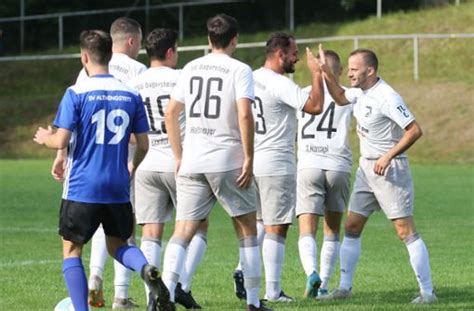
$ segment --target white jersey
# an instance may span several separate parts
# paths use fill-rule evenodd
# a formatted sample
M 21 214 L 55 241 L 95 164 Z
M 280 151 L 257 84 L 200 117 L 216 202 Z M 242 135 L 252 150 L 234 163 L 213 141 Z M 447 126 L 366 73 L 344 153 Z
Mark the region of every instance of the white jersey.
M 109 73 L 119 80 L 123 82 L 128 82 L 130 79 L 135 77 L 146 70 L 146 66 L 138 61 L 133 59 L 126 55 L 121 53 L 113 53 L 111 59 L 109 63 Z M 80 82 L 88 78 L 88 76 L 84 68 L 80 72 L 77 78 L 76 83 Z
M 173 99 L 185 104 L 186 122 L 186 138 L 183 145 L 183 157 L 179 173 L 202 173 L 223 172 L 242 168 L 244 156 L 238 120 L 238 113 L 236 101 L 241 98 L 254 99 L 252 71 L 249 66 L 225 54 L 211 53 L 192 61 L 184 67 L 177 84 L 171 95 Z
M 345 91 L 345 96 L 350 102 L 354 104 L 354 115 L 357 120 L 357 132 L 360 139 L 360 150 L 361 156 L 367 159 L 377 159 L 388 151 L 399 142 L 404 132 L 404 128 L 411 123 L 415 119 L 411 112 L 409 111 L 402 98 L 396 91 L 380 78 L 378 82 L 369 89 L 364 91 L 358 88 L 351 88 Z M 406 157 L 406 154 L 401 154 L 396 157 L 399 158 Z
M 353 107 L 352 105 L 341 106 L 336 104 L 324 84 L 324 105 L 323 112 L 318 115 L 311 115 L 303 112 L 298 115 L 298 170 L 308 168 L 315 168 L 334 171 L 351 172 L 352 166 L 352 154 L 350 149 L 348 135 Z M 303 90 L 311 92 L 311 85 Z
M 253 106 L 254 117 L 256 124 L 255 126 L 254 171 L 255 176 L 270 176 L 287 175 L 296 173 L 295 142 L 297 125 L 296 112 L 302 110 L 308 98 L 309 94 L 303 90 L 291 80 L 285 76 L 266 68 L 261 68 L 254 71 L 255 89 L 255 100 Z
M 140 170 L 166 172 L 174 172 L 175 167 L 174 162 L 174 158 L 166 130 L 164 118 L 164 113 L 168 104 L 171 92 L 175 86 L 181 70 L 175 70 L 171 68 L 162 66 L 164 67 L 152 67 L 128 82 L 128 85 L 139 91 L 144 103 L 151 130 L 148 135 L 149 141 L 149 149 L 145 157 L 137 169 Z M 184 129 L 185 117 L 183 111 L 179 118 L 179 123 L 181 128 L 182 140 L 184 139 Z

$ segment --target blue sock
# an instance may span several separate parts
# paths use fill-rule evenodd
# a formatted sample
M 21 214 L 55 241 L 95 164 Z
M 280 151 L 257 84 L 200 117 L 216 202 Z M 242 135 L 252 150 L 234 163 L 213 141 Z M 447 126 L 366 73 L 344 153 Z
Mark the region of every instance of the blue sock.
M 76 311 L 88 311 L 88 304 L 87 300 L 88 294 L 88 288 L 87 281 L 84 269 L 81 258 L 77 257 L 71 257 L 63 260 L 63 273 L 67 288 L 68 288 L 69 294 L 73 304 Z
M 115 255 L 115 259 L 127 268 L 140 273 L 144 265 L 148 264 L 148 263 L 141 250 L 135 246 L 126 245 L 117 249 Z

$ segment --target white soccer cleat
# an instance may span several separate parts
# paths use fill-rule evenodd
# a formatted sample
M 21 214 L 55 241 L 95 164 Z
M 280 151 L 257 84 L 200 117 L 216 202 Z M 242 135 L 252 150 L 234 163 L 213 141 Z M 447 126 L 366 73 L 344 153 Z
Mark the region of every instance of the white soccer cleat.
M 434 292 L 432 294 L 426 293 L 420 293 L 420 295 L 410 302 L 413 304 L 431 304 L 436 302 L 437 300 L 437 298 Z
M 319 300 L 332 300 L 347 299 L 351 297 L 353 295 L 352 294 L 351 290 L 341 288 L 337 288 L 330 293 L 326 295 L 322 295 L 317 298 Z
M 130 298 L 114 298 L 114 301 L 112 306 L 112 310 L 125 309 L 134 309 L 140 307 Z
M 328 290 L 326 289 L 319 288 L 318 291 L 318 293 L 316 297 L 317 300 L 324 300 L 329 294 Z
M 286 295 L 283 291 L 281 291 L 279 297 L 275 298 L 270 298 L 266 295 L 265 294 L 264 301 L 274 302 L 277 302 L 290 303 L 295 301 L 295 299 L 291 297 Z

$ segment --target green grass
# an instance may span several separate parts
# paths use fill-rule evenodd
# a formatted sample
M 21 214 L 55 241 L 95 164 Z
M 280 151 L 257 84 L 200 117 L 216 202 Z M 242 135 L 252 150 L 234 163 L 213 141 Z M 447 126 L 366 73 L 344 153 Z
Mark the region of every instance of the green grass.
M 417 285 L 409 263 L 405 246 L 398 240 L 388 220 L 380 212 L 371 217 L 363 236 L 363 249 L 354 284 L 354 297 L 349 301 L 323 303 L 301 299 L 306 279 L 297 254 L 297 225 L 291 228 L 287 242 L 286 259 L 283 276 L 283 287 L 288 294 L 298 297 L 297 303 L 285 305 L 273 305 L 278 310 L 400 310 L 422 309 L 457 310 L 474 308 L 474 266 L 472 261 L 474 190 L 474 167 L 470 165 L 413 165 L 413 172 L 416 192 L 415 217 L 418 230 L 422 235 L 429 249 L 434 283 L 440 303 L 431 307 L 412 307 L 407 302 L 416 295 Z M 1 194 L 0 217 L 0 278 L 2 282 L 0 293 L 0 310 L 52 310 L 54 305 L 67 295 L 61 272 L 61 246 L 59 237 L 56 232 L 61 186 L 52 180 L 49 174 L 50 160 L 0 160 L 0 184 Z M 244 309 L 244 303 L 237 300 L 233 294 L 232 273 L 238 258 L 237 241 L 231 228 L 231 221 L 220 208 L 215 208 L 210 216 L 209 245 L 208 250 L 194 280 L 193 294 L 205 309 L 218 310 Z M 112 265 L 110 259 L 105 274 L 105 295 L 107 302 L 106 310 L 110 310 L 113 293 Z M 138 277 L 134 275 L 131 287 L 131 296 L 137 300 L 141 306 L 145 306 L 143 287 Z M 88 267 L 89 249 L 86 245 L 84 258 L 85 266 Z M 164 239 L 169 238 L 172 225 L 168 225 Z M 331 287 L 337 286 L 338 276 L 334 276 Z

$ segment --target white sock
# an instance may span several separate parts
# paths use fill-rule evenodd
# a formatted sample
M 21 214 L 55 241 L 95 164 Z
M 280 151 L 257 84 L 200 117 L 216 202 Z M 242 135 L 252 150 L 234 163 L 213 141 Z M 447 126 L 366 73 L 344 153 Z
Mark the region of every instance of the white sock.
M 429 257 L 428 251 L 424 242 L 418 235 L 411 236 L 414 239 L 406 239 L 406 246 L 408 250 L 409 254 L 410 260 L 411 265 L 415 273 L 420 289 L 421 293 L 426 293 L 431 295 L 433 292 L 433 288 L 431 276 Z
M 100 225 L 94 234 L 91 241 L 90 268 L 90 276 L 95 275 L 103 279 L 103 273 L 107 258 L 108 258 L 108 254 L 106 246 L 105 234 L 102 225 Z M 94 285 L 90 278 L 89 283 L 89 288 L 94 288 Z
M 115 298 L 119 298 L 126 299 L 129 297 L 128 292 L 130 281 L 132 271 L 128 269 L 120 263 L 118 261 L 114 260 L 114 274 L 115 272 L 114 278 Z
M 239 255 L 241 261 L 242 269 L 244 276 L 244 286 L 246 290 L 247 296 L 247 304 L 250 305 L 251 304 L 257 307 L 261 306 L 260 305 L 259 294 L 261 277 L 260 262 L 260 249 L 256 236 L 252 236 L 240 240 Z
M 361 251 L 361 241 L 360 237 L 346 236 L 344 238 L 340 248 L 340 267 L 341 273 L 340 284 L 340 288 L 351 290 L 354 275 Z
M 260 220 L 256 222 L 257 228 L 257 238 L 259 247 L 261 248 L 263 244 L 263 242 L 265 235 L 265 228 L 263 223 L 264 222 Z
M 149 264 L 153 265 L 159 269 L 161 265 L 160 261 L 161 257 L 161 240 L 156 238 L 146 237 L 142 237 L 141 242 L 140 248 L 143 253 Z M 147 302 L 148 304 L 148 299 L 150 291 L 148 287 L 145 282 L 145 289 Z
M 189 292 L 191 289 L 192 279 L 196 270 L 196 269 L 202 260 L 207 248 L 207 238 L 205 234 L 201 232 L 197 232 L 192 239 L 187 249 L 186 254 L 186 260 L 182 271 L 180 275 L 179 281 L 181 284 L 182 288 L 185 292 Z
M 284 238 L 276 234 L 272 234 L 266 233 L 263 243 L 262 254 L 265 272 L 266 288 L 266 297 L 270 299 L 276 299 L 279 297 L 281 290 L 281 276 L 285 253 L 285 249 Z
M 309 276 L 314 272 L 312 271 L 317 271 L 317 243 L 315 239 L 312 234 L 305 234 L 300 236 L 298 242 L 298 247 L 300 259 L 301 262 L 306 275 Z
M 321 250 L 320 269 L 320 277 L 322 281 L 321 288 L 327 290 L 329 286 L 329 282 L 331 277 L 334 273 L 337 260 L 339 254 L 340 244 L 338 236 L 325 236 L 324 239 Z
M 187 244 L 181 238 L 171 237 L 166 248 L 163 263 L 163 270 L 162 279 L 164 283 L 168 289 L 170 294 L 170 301 L 175 302 L 175 292 L 176 286 L 186 258 L 186 250 Z

